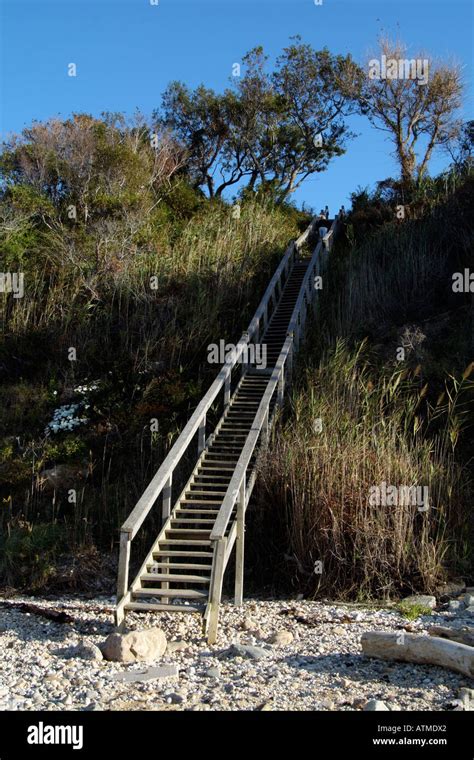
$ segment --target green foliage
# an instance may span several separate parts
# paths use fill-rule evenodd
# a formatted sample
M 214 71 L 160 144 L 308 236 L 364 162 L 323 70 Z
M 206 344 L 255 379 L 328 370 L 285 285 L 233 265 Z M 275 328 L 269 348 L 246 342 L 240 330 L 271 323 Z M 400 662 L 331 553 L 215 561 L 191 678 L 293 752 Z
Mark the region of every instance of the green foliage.
M 55 561 L 59 553 L 64 547 L 64 533 L 62 527 L 55 523 L 40 523 L 33 525 L 21 519 L 17 519 L 9 524 L 6 530 L 0 534 L 0 575 L 6 584 L 33 591 L 44 586 L 55 572 Z
M 421 616 L 426 616 L 432 614 L 432 609 L 421 604 L 414 604 L 404 600 L 398 604 L 397 607 L 398 612 L 405 618 L 410 621 L 415 620 Z
M 79 115 L 68 121 L 37 124 L 3 149 L 6 186 L 0 198 L 0 239 L 4 267 L 25 272 L 25 299 L 0 299 L 0 366 L 5 379 L 0 389 L 0 495 L 3 562 L 0 566 L 0 581 L 32 589 L 52 582 L 56 548 L 73 553 L 95 543 L 104 554 L 114 549 L 117 528 L 136 502 L 215 371 L 206 363 L 206 345 L 212 340 L 237 338 L 245 327 L 288 240 L 297 235 L 301 219 L 295 209 L 278 209 L 248 199 L 242 203 L 239 220 L 224 201 L 208 201 L 177 168 L 180 156 L 166 136 L 152 154 L 146 129 L 129 126 L 112 114 L 101 120 Z M 45 429 L 58 405 L 83 400 L 75 388 L 92 380 L 99 385 L 88 397 L 87 422 L 73 433 L 45 436 Z M 44 469 L 63 466 L 63 483 L 55 491 L 50 478 L 39 477 Z M 67 479 L 77 491 L 77 502 L 68 502 Z M 79 347 L 77 362 L 69 362 L 67 352 L 69 346 Z M 158 418 L 159 433 L 149 431 L 151 418 Z M 71 204 L 78 212 L 74 220 L 67 215 Z M 93 177 L 87 176 L 87 162 L 95 169 Z
M 207 192 L 210 197 L 220 197 L 225 190 L 240 182 L 252 191 L 259 188 L 261 197 L 283 203 L 307 176 L 325 170 L 332 159 L 345 153 L 346 140 L 352 136 L 344 122 L 344 116 L 351 111 L 352 101 L 348 94 L 347 81 L 353 77 L 357 68 L 349 56 L 332 56 L 327 49 L 316 51 L 296 37 L 277 60 L 273 71 L 267 71 L 268 58 L 261 47 L 254 48 L 243 57 L 244 74 L 233 81 L 233 87 L 219 94 L 201 85 L 192 90 L 181 82 L 172 82 L 164 92 L 161 108 L 153 113 L 157 124 L 172 131 L 188 152 L 187 165 L 193 183 Z

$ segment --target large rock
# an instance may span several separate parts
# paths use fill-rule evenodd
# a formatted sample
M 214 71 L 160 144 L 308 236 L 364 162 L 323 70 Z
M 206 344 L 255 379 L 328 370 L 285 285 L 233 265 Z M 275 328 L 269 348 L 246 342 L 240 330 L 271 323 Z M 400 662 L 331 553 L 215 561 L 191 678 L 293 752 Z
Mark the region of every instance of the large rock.
M 363 711 L 388 711 L 389 709 L 385 703 L 381 700 L 371 699 L 363 706 Z
M 449 582 L 437 588 L 437 593 L 442 597 L 456 597 L 465 592 L 466 587 L 464 583 Z
M 101 650 L 94 644 L 90 642 L 82 641 L 79 645 L 75 647 L 72 651 L 73 656 L 86 660 L 93 661 L 99 661 L 103 660 L 103 654 Z
M 269 652 L 263 648 L 249 645 L 245 645 L 234 643 L 228 649 L 224 651 L 223 655 L 229 657 L 242 657 L 256 660 L 260 660 L 269 656 Z
M 429 595 L 412 595 L 403 599 L 403 604 L 411 606 L 420 606 L 432 609 L 436 608 L 436 597 Z
M 127 663 L 141 661 L 154 661 L 160 658 L 166 652 L 167 642 L 165 634 L 160 628 L 151 628 L 145 630 L 129 632 L 124 634 L 116 632 L 110 634 L 104 643 L 101 648 L 104 656 L 107 660 Z
M 285 630 L 275 631 L 269 638 L 269 643 L 278 646 L 288 646 L 294 641 L 294 637 L 291 631 Z

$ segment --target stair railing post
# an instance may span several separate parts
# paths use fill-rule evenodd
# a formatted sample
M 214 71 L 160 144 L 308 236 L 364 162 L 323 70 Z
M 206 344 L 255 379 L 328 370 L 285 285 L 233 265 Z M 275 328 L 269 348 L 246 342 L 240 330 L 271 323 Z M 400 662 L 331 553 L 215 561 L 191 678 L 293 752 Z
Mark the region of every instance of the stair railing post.
M 283 405 L 285 386 L 285 367 L 282 367 L 278 381 L 277 400 L 279 406 L 282 407 Z
M 171 473 L 163 489 L 162 504 L 162 524 L 166 521 L 170 514 L 171 509 L 172 487 L 172 473 Z
M 240 607 L 243 603 L 244 562 L 245 519 L 246 485 L 244 476 L 239 492 L 237 508 L 237 525 L 236 548 L 235 583 L 235 605 Z
M 117 592 L 117 602 L 118 604 L 128 591 L 129 577 L 129 569 L 131 546 L 130 534 L 128 532 L 122 531 L 120 535 L 120 545 L 118 571 Z
M 171 473 L 163 489 L 162 504 L 162 527 L 170 516 L 171 510 L 172 488 L 172 480 L 173 474 Z M 168 589 L 170 584 L 166 581 L 162 581 L 160 585 L 161 589 Z M 169 558 L 163 558 L 162 563 L 165 565 L 169 563 Z M 169 569 L 165 567 L 162 570 L 163 574 L 168 574 Z M 166 603 L 169 601 L 164 597 L 161 598 L 161 603 Z
M 240 358 L 241 364 L 241 373 L 243 377 L 246 373 L 248 368 L 249 350 L 250 341 L 250 337 L 246 344 L 245 348 L 244 348 Z M 249 334 L 247 331 L 242 334 L 249 336 Z
M 207 416 L 208 415 L 204 414 L 198 428 L 198 456 L 203 452 L 205 448 L 206 436 L 206 420 Z
M 214 555 L 210 593 L 210 608 L 208 630 L 208 643 L 212 644 L 216 643 L 219 617 L 219 607 L 221 598 L 224 570 L 226 545 L 228 540 L 224 537 L 219 539 L 215 542 Z
M 287 337 L 291 336 L 292 340 L 290 346 L 286 363 L 287 365 L 288 380 L 291 381 L 292 372 L 293 368 L 293 359 L 294 333 L 291 331 L 287 333 Z
M 225 409 L 229 406 L 231 394 L 231 372 L 229 372 L 229 373 L 225 380 L 224 385 L 224 409 Z
M 262 431 L 262 442 L 265 447 L 268 444 L 269 434 L 269 410 L 267 409 L 263 420 Z

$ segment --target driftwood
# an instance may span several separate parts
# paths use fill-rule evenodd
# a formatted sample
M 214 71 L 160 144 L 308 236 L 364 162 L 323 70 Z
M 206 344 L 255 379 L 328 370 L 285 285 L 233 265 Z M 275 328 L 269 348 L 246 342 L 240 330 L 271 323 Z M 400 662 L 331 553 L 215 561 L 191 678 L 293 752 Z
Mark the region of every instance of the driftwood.
M 368 656 L 383 659 L 434 665 L 447 668 L 463 674 L 469 677 L 474 677 L 474 648 L 469 646 L 442 638 L 404 633 L 367 632 L 361 636 L 362 652 Z
M 40 616 L 58 623 L 70 623 L 74 622 L 74 618 L 66 612 L 38 606 L 34 604 L 28 603 L 1 601 L 0 605 L 4 607 L 18 609 L 20 612 L 34 614 Z
M 433 626 L 428 629 L 428 635 L 447 639 L 473 647 L 474 647 L 474 627 L 465 626 L 458 628 L 453 628 L 455 629 L 439 626 Z

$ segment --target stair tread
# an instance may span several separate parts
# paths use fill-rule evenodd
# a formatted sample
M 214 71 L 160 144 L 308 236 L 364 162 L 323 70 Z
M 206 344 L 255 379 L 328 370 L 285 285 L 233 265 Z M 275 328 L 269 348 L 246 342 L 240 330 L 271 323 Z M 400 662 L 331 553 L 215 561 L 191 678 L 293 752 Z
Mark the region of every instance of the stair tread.
M 158 567 L 166 567 L 173 570 L 181 569 L 186 570 L 198 570 L 202 569 L 210 571 L 212 567 L 212 564 L 188 563 L 166 562 L 159 562 L 157 561 L 153 563 L 153 566 Z M 152 567 L 151 563 L 149 567 Z
M 143 581 L 162 581 L 171 582 L 176 581 L 185 582 L 208 583 L 210 582 L 210 576 L 200 576 L 192 574 L 189 575 L 185 574 L 146 572 L 139 577 Z
M 212 559 L 214 555 L 213 552 L 196 552 L 190 551 L 162 550 L 158 550 L 153 553 L 153 557 L 159 559 L 166 556 L 167 557 L 179 558 L 180 557 L 191 557 L 195 558 L 199 557 Z
M 206 546 L 211 546 L 212 544 L 211 540 L 195 539 L 166 539 L 166 538 L 160 541 L 160 545 L 176 545 Z
M 130 602 L 124 605 L 125 610 L 147 611 L 156 612 L 163 611 L 184 612 L 188 613 L 195 612 L 203 613 L 203 608 L 195 605 L 184 605 L 152 603 Z
M 132 597 L 149 596 L 185 598 L 194 598 L 199 599 L 208 598 L 208 592 L 204 591 L 200 591 L 193 589 L 172 589 L 160 588 L 152 589 L 148 588 L 144 589 L 143 588 L 132 592 Z

